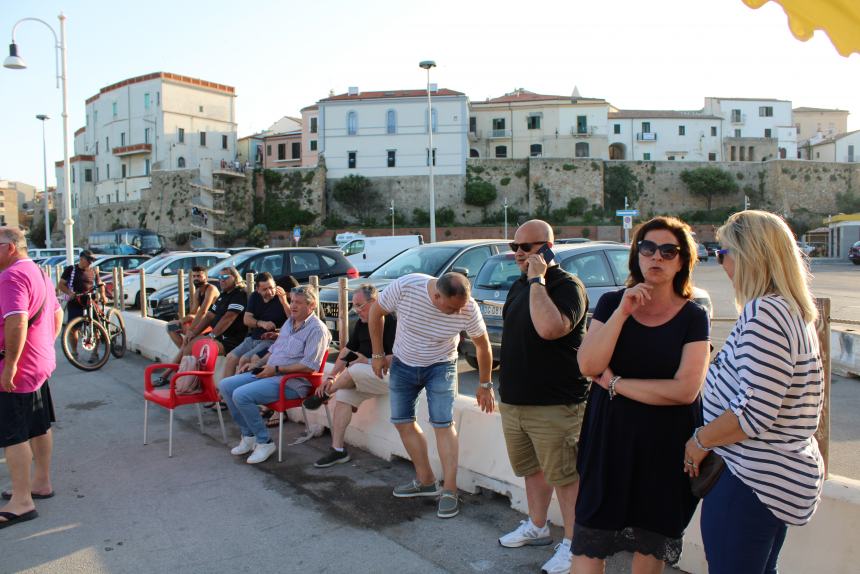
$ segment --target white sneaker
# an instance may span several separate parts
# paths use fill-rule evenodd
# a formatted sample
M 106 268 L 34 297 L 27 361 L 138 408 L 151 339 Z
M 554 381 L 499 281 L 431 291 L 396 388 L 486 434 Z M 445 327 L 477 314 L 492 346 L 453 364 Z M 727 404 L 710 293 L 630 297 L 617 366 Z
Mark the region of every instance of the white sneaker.
M 242 436 L 240 443 L 235 447 L 231 450 L 231 454 L 237 456 L 246 454 L 254 450 L 256 442 L 256 438 L 252 436 L 248 437 Z
M 249 464 L 256 464 L 266 461 L 277 449 L 276 445 L 273 441 L 268 443 L 260 443 L 256 445 L 252 454 L 248 458 L 246 462 Z
M 521 521 L 519 527 L 515 530 L 503 536 L 498 539 L 500 545 L 510 548 L 516 548 L 529 545 L 534 545 L 538 546 L 551 544 L 552 540 L 548 520 L 543 528 L 536 527 L 530 519 Z
M 566 574 L 570 572 L 572 560 L 570 549 L 571 542 L 565 539 L 555 547 L 555 553 L 552 558 L 545 563 L 541 569 L 542 574 Z

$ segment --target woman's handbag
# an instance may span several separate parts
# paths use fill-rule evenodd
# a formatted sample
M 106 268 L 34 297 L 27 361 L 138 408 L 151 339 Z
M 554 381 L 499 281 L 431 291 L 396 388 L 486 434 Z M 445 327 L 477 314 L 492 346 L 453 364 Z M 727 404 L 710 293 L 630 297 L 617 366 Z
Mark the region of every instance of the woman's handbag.
M 690 478 L 690 486 L 693 495 L 700 499 L 704 498 L 717 482 L 725 467 L 725 460 L 715 452 L 710 452 L 700 463 L 698 476 Z
M 195 375 L 182 375 L 176 379 L 176 394 L 186 395 L 199 393 L 201 390 L 201 382 L 199 376 Z M 199 358 L 192 355 L 183 357 L 179 363 L 178 372 L 198 371 L 208 362 L 209 346 L 204 346 Z

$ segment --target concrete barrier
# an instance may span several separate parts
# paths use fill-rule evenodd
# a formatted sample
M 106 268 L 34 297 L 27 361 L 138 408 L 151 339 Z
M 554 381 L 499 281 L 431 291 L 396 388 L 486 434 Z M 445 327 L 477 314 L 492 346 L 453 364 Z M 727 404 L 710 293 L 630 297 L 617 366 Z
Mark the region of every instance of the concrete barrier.
M 860 329 L 847 327 L 835 326 L 831 329 L 830 341 L 831 339 L 831 361 L 832 371 L 837 374 L 844 376 L 860 376 Z
M 806 574 L 810 572 L 845 573 L 856 572 L 860 559 L 860 545 L 855 543 L 860 526 L 860 481 L 832 475 L 825 483 L 821 504 L 813 520 L 804 527 L 790 528 L 780 561 L 780 571 L 784 574 Z M 480 411 L 473 397 L 457 396 L 454 419 L 460 437 L 458 485 L 463 491 L 474 492 L 483 488 L 509 497 L 513 508 L 523 512 L 527 510 L 524 481 L 514 475 L 509 463 L 504 441 L 499 413 L 487 414 Z M 394 457 L 409 459 L 395 428 L 390 422 L 390 410 L 387 398 L 367 400 L 354 416 L 346 434 L 346 441 L 349 445 L 366 450 L 389 461 Z M 129 347 L 149 358 L 161 361 L 175 354 L 175 348 L 169 340 L 162 321 L 141 318 L 138 314 L 125 313 Z M 707 569 L 699 524 L 700 515 L 698 509 L 685 535 L 683 554 L 679 565 L 683 570 L 696 574 L 706 573 Z M 437 476 L 441 476 L 441 464 L 436 454 L 434 432 L 428 421 L 426 399 L 422 393 L 417 410 L 418 421 L 428 440 L 431 464 Z M 309 423 L 327 426 L 324 410 L 320 409 L 309 413 Z M 554 496 L 549 515 L 554 524 L 562 525 L 560 509 Z M 293 409 L 287 413 L 290 420 L 302 422 L 300 409 Z M 838 349 L 847 349 L 833 345 L 835 364 Z M 293 440 L 288 429 L 284 440 Z M 851 334 L 851 346 L 856 341 Z M 288 447 L 284 457 L 289 458 Z

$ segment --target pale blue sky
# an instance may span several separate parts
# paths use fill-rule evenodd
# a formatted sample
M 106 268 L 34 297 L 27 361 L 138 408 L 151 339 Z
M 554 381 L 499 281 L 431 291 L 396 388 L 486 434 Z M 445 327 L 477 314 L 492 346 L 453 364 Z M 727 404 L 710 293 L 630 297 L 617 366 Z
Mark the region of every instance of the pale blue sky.
M 795 106 L 834 107 L 851 110 L 848 129 L 860 129 L 860 56 L 840 57 L 822 31 L 805 44 L 791 36 L 782 8 L 772 2 L 754 11 L 738 0 L 639 0 L 502 2 L 481 0 L 435 0 L 431 2 L 371 0 L 252 1 L 149 0 L 145 2 L 48 0 L 29 2 L 0 0 L 0 43 L 5 58 L 13 24 L 21 17 L 41 17 L 57 29 L 59 11 L 67 15 L 70 133 L 84 124 L 84 100 L 105 85 L 153 71 L 169 71 L 234 86 L 237 91 L 237 112 L 240 137 L 262 129 L 284 115 L 295 115 L 303 107 L 354 84 L 363 90 L 423 87 L 426 74 L 416 64 L 423 59 L 437 60 L 431 79 L 441 86 L 465 92 L 473 101 L 498 96 L 519 86 L 540 93 L 570 94 L 576 84 L 584 97 L 602 97 L 620 108 L 701 109 L 704 96 L 769 97 L 792 100 Z M 15 39 L 30 68 L 21 72 L 0 68 L 0 177 L 42 186 L 41 131 L 35 114 L 48 113 L 49 186 L 54 184 L 53 162 L 62 158 L 61 95 L 55 84 L 51 33 L 40 24 L 26 23 L 19 26 Z

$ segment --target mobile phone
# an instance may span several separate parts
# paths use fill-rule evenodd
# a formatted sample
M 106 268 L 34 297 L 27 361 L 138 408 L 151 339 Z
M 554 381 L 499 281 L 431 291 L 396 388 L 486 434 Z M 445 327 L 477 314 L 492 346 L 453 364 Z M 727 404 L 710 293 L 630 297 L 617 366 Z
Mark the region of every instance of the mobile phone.
M 249 371 L 254 375 L 256 375 L 260 373 L 264 370 L 264 367 L 257 367 Z
M 182 326 L 179 324 L 177 324 L 172 323 L 167 325 L 167 328 L 168 332 L 176 332 L 181 330 Z
M 354 361 L 358 359 L 358 355 L 354 352 L 350 352 L 344 357 L 344 361 L 348 363 Z
M 538 251 L 537 253 L 543 256 L 547 264 L 548 264 L 554 259 L 555 255 L 551 249 L 548 243 L 545 243 Z

